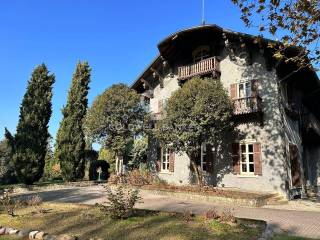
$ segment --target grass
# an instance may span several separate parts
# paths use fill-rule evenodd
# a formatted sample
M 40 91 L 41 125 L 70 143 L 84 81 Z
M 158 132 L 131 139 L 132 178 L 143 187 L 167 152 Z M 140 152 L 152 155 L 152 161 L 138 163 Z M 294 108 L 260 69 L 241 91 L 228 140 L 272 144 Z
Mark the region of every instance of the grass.
M 231 225 L 211 220 L 207 220 L 202 217 L 195 217 L 189 222 L 184 221 L 183 215 L 179 214 L 147 211 L 137 211 L 135 216 L 125 220 L 113 220 L 103 215 L 98 208 L 83 205 L 46 203 L 43 207 L 49 212 L 44 214 L 32 214 L 33 209 L 30 207 L 21 209 L 16 213 L 19 215 L 13 218 L 4 214 L 0 214 L 0 221 L 2 225 L 12 227 L 19 229 L 31 229 L 42 230 L 51 234 L 69 234 L 77 236 L 81 239 L 99 238 L 103 239 L 136 240 L 158 239 L 163 240 L 234 240 L 238 240 L 257 239 L 261 232 L 261 226 L 247 226 L 240 224 Z M 12 238 L 0 238 L 0 240 L 12 240 Z
M 15 240 L 19 238 L 13 236 L 9 236 L 5 235 L 7 236 L 0 236 L 0 240 Z

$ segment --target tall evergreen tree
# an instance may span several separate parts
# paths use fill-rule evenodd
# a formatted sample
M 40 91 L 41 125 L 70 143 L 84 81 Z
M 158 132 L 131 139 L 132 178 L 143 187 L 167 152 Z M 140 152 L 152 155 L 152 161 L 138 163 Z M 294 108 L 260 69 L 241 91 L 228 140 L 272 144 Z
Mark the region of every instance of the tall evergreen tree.
M 69 90 L 67 103 L 62 111 L 63 115 L 63 119 L 60 124 L 60 127 L 57 134 L 55 157 L 59 160 L 63 178 L 68 181 L 74 181 L 77 179 L 81 179 L 84 177 L 85 161 L 85 149 L 86 145 L 83 130 L 83 120 L 86 114 L 87 106 L 88 102 L 87 97 L 89 88 L 90 76 L 91 70 L 87 62 L 79 62 L 74 73 L 70 90 Z
M 16 134 L 13 138 L 9 132 L 5 133 L 12 147 L 13 153 L 13 158 L 15 170 L 18 180 L 27 184 L 31 184 L 39 180 L 42 176 L 44 171 L 45 159 L 48 138 L 49 138 L 48 125 L 52 112 L 51 105 L 52 93 L 52 88 L 55 78 L 53 74 L 50 74 L 45 64 L 41 64 L 34 69 L 20 108 L 20 114 Z

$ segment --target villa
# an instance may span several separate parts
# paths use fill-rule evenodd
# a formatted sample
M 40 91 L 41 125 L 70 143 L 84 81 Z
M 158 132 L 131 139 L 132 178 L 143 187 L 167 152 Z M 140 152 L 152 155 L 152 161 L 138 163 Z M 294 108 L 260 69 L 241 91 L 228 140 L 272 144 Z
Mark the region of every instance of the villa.
M 233 117 L 237 130 L 241 132 L 241 138 L 225 144 L 219 156 L 213 159 L 213 149 L 207 145 L 203 143 L 198 163 L 204 172 L 207 184 L 222 187 L 256 191 L 275 192 L 289 199 L 319 192 L 320 186 L 320 83 L 316 72 L 309 69 L 299 69 L 294 64 L 276 60 L 268 46 L 269 40 L 225 29 L 215 25 L 203 25 L 176 32 L 166 38 L 158 44 L 159 54 L 130 87 L 140 93 L 145 104 L 149 106 L 152 118 L 155 123 L 162 118 L 167 99 L 188 80 L 196 76 L 212 78 L 212 81 L 221 81 L 229 93 L 234 105 Z M 159 177 L 167 182 L 178 185 L 186 185 L 194 183 L 195 179 L 190 167 L 190 160 L 185 153 L 174 154 L 154 140 L 150 140 L 148 161 Z M 290 47 L 286 54 L 292 56 L 297 55 L 300 49 L 296 47 Z

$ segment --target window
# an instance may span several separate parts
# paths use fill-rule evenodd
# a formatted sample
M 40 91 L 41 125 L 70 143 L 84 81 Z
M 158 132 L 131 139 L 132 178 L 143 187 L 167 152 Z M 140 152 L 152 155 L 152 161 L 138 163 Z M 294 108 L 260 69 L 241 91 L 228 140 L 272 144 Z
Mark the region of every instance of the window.
M 161 171 L 166 172 L 170 171 L 169 170 L 170 160 L 169 161 L 170 155 L 169 149 L 165 148 L 162 148 L 161 164 Z
M 242 82 L 244 83 L 239 83 L 238 86 L 238 96 L 239 98 L 243 98 L 250 97 L 252 93 L 251 92 L 251 82 Z
M 200 47 L 196 49 L 193 53 L 193 59 L 195 63 L 201 61 L 210 57 L 210 48 L 207 46 L 200 46 Z
M 245 144 L 240 144 L 240 154 L 241 152 L 240 159 L 241 159 L 240 163 L 240 167 L 241 173 L 248 174 L 254 174 L 255 171 L 254 166 L 254 149 L 253 144 L 249 144 L 243 143 Z
M 204 142 L 204 144 L 202 144 L 201 149 L 201 167 L 202 171 L 207 171 L 207 146 Z
M 162 100 L 158 100 L 158 113 L 159 113 L 163 112 L 166 108 L 167 107 L 168 99 L 160 99 Z

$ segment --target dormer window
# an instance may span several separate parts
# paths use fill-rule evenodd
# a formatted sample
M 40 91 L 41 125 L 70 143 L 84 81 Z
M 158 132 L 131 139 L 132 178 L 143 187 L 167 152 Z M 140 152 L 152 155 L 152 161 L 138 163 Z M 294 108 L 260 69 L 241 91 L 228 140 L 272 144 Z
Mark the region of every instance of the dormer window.
M 194 63 L 198 62 L 211 57 L 210 51 L 210 47 L 208 46 L 201 46 L 197 48 L 193 51 L 193 59 Z

